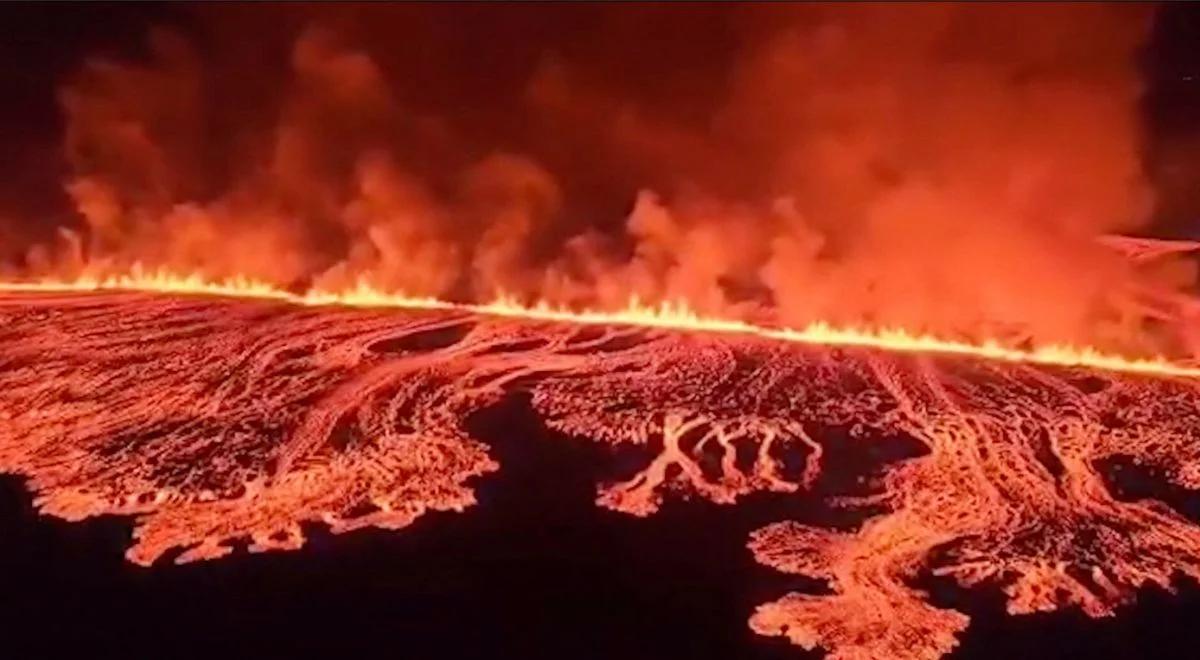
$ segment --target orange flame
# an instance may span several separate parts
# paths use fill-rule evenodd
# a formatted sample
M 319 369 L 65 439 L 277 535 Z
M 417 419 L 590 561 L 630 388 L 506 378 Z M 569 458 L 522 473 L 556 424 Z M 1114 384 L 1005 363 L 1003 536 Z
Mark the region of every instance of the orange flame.
M 20 292 L 135 291 L 188 294 L 277 300 L 297 305 L 424 309 L 454 309 L 488 315 L 573 323 L 644 326 L 688 331 L 750 335 L 770 340 L 819 345 L 863 347 L 891 351 L 953 354 L 1001 361 L 1079 367 L 1162 376 L 1200 377 L 1200 368 L 1175 362 L 1160 356 L 1145 358 L 1124 356 L 1085 346 L 1048 344 L 1028 349 L 1013 348 L 993 339 L 972 343 L 896 328 L 869 328 L 837 327 L 825 322 L 815 322 L 801 328 L 766 327 L 739 320 L 698 315 L 685 301 L 646 304 L 633 296 L 622 310 L 572 309 L 543 301 L 530 305 L 504 295 L 487 304 L 469 304 L 383 291 L 361 280 L 355 286 L 335 291 L 314 289 L 301 293 L 290 292 L 270 283 L 241 276 L 216 280 L 195 273 L 184 275 L 161 269 L 148 270 L 136 265 L 126 274 L 96 276 L 86 274 L 72 280 L 52 279 L 0 282 L 0 291 Z

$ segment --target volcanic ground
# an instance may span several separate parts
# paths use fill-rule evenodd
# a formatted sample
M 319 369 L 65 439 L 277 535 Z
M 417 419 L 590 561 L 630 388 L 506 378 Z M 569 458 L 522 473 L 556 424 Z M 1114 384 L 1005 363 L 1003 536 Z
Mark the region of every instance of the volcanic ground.
M 937 658 L 950 651 L 970 621 L 967 614 L 933 602 L 921 581 L 949 580 L 959 588 L 1000 587 L 1012 615 L 1070 607 L 1094 616 L 1110 615 L 1148 583 L 1170 589 L 1179 576 L 1200 577 L 1200 528 L 1171 505 L 1200 485 L 1200 380 L 1183 377 L 771 341 L 763 338 L 620 325 L 578 324 L 484 315 L 465 311 L 307 306 L 278 301 L 126 292 L 4 294 L 0 299 L 0 470 L 25 477 L 41 512 L 73 520 L 106 514 L 132 515 L 136 525 L 127 558 L 142 565 L 215 559 L 234 551 L 295 550 L 313 522 L 340 533 L 367 527 L 400 529 L 431 511 L 461 511 L 475 504 L 475 488 L 506 468 L 476 434 L 481 426 L 507 423 L 492 412 L 518 399 L 564 442 L 604 449 L 606 478 L 595 483 L 597 505 L 634 516 L 651 517 L 670 499 L 693 499 L 733 507 L 753 496 L 820 500 L 753 531 L 744 543 L 756 561 L 780 572 L 781 596 L 745 613 L 753 630 L 842 658 Z M 848 451 L 865 460 L 841 461 Z

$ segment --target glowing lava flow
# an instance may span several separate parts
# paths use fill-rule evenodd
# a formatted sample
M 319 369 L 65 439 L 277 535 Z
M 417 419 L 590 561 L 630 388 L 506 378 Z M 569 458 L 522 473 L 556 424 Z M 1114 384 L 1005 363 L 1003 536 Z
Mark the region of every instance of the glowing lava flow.
M 574 310 L 542 303 L 527 306 L 506 296 L 488 304 L 465 304 L 385 292 L 361 282 L 355 287 L 337 291 L 311 290 L 298 295 L 265 282 L 239 277 L 215 281 L 196 274 L 182 275 L 165 271 L 146 271 L 137 266 L 128 273 L 101 277 L 84 276 L 71 281 L 0 282 L 0 291 L 37 292 L 127 290 L 151 292 L 198 294 L 276 300 L 305 305 L 334 305 L 412 309 L 451 309 L 498 316 L 604 325 L 619 324 L 695 331 L 744 334 L 772 340 L 834 346 L 854 346 L 906 352 L 933 352 L 1048 365 L 1079 366 L 1108 370 L 1174 376 L 1200 377 L 1200 368 L 1171 362 L 1163 357 L 1137 358 L 1107 353 L 1094 348 L 1055 344 L 1039 346 L 1031 350 L 1008 347 L 993 339 L 973 344 L 895 328 L 870 329 L 840 328 L 819 321 L 800 329 L 762 327 L 744 321 L 700 316 L 684 302 L 644 305 L 634 297 L 623 310 Z
M 370 526 L 400 529 L 428 511 L 463 509 L 475 502 L 470 481 L 501 468 L 467 422 L 503 400 L 523 401 L 562 442 L 592 442 L 633 451 L 643 463 L 597 487 L 597 504 L 630 515 L 651 516 L 666 499 L 684 497 L 731 505 L 752 492 L 810 498 L 814 506 L 751 533 L 747 546 L 761 564 L 824 582 L 823 593 L 784 593 L 747 614 L 753 631 L 824 649 L 836 660 L 935 659 L 954 648 L 969 616 L 931 603 L 922 583 L 933 575 L 965 588 L 999 585 L 1013 615 L 1073 606 L 1092 616 L 1111 615 L 1148 582 L 1170 589 L 1175 576 L 1200 577 L 1200 526 L 1158 499 L 1129 497 L 1117 467 L 1133 465 L 1161 492 L 1200 489 L 1200 381 L 1185 367 L 1073 354 L 1071 359 L 950 344 L 880 335 L 816 335 L 654 313 L 584 314 L 498 305 L 476 307 L 384 297 L 370 291 L 296 295 L 246 282 L 212 285 L 190 280 L 144 278 L 109 282 L 25 285 L 0 295 L 0 472 L 24 475 L 41 511 L 73 520 L 107 513 L 137 516 L 129 559 L 144 565 L 177 551 L 176 562 L 217 558 L 247 540 L 251 551 L 295 548 L 305 542 L 304 523 L 326 523 L 335 533 Z M 833 464 L 831 456 L 856 448 L 871 457 L 897 444 L 913 448 L 902 461 Z M 832 526 L 819 508 L 856 511 L 856 521 Z

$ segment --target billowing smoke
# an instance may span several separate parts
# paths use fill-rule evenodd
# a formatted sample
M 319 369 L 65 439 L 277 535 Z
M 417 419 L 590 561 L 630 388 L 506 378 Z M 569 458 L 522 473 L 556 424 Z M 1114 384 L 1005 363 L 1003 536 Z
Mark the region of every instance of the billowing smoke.
M 197 34 L 156 30 L 141 60 L 90 59 L 60 90 L 72 176 L 65 186 L 83 222 L 56 245 L 38 247 L 27 260 L 34 271 L 124 267 L 135 261 L 216 276 L 244 274 L 291 286 L 339 287 L 362 280 L 393 291 L 482 300 L 503 292 L 579 305 L 619 305 L 635 293 L 643 300 L 683 299 L 703 311 L 746 315 L 795 325 L 814 320 L 1044 339 L 1127 340 L 1138 322 L 1120 299 L 1145 277 L 1095 242 L 1098 235 L 1144 227 L 1153 202 L 1142 168 L 1136 54 L 1148 31 L 1150 14 L 1139 6 L 928 5 L 564 8 L 479 8 L 321 8 L 274 22 L 285 6 L 236 17 L 208 17 Z

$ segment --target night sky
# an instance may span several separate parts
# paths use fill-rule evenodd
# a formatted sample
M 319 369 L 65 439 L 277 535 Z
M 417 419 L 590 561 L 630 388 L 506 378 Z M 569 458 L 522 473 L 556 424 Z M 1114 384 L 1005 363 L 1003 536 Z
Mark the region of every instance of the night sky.
M 1147 89 L 1144 103 L 1149 138 L 1146 153 L 1146 166 L 1156 186 L 1158 195 L 1158 224 L 1162 235 L 1194 238 L 1200 236 L 1200 152 L 1200 8 L 1190 3 L 1171 3 L 1159 8 L 1154 34 L 1145 54 Z

